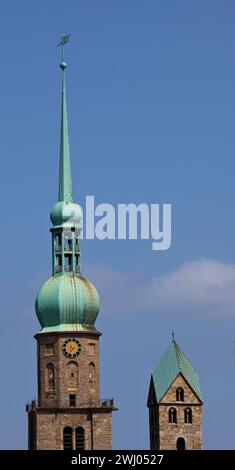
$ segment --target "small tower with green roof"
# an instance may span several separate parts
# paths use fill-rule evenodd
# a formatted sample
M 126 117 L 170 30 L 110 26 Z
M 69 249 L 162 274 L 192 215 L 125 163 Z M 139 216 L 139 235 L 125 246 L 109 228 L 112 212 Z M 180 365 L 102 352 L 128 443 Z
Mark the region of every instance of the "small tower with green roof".
M 82 213 L 81 207 L 73 202 L 71 166 L 69 146 L 65 78 L 66 65 L 63 55 L 63 48 L 70 36 L 62 36 L 60 44 L 62 48 L 62 60 L 60 64 L 62 76 L 62 91 L 61 114 L 59 182 L 58 201 L 52 208 L 50 216 L 52 224 L 51 230 L 52 242 L 52 277 L 42 286 L 37 295 L 35 306 L 37 316 L 42 330 L 36 334 L 38 353 L 38 399 L 27 405 L 29 432 L 29 449 L 34 450 L 85 450 L 112 449 L 112 431 L 111 414 L 115 408 L 112 399 L 101 399 L 99 385 L 99 338 L 101 334 L 94 326 L 99 310 L 99 296 L 93 284 L 81 275 L 81 256 L 80 237 Z
M 175 341 L 173 336 L 172 342 L 151 375 L 148 399 L 147 405 L 149 410 L 150 450 L 201 450 L 202 446 L 202 398 L 198 375 L 178 345 Z

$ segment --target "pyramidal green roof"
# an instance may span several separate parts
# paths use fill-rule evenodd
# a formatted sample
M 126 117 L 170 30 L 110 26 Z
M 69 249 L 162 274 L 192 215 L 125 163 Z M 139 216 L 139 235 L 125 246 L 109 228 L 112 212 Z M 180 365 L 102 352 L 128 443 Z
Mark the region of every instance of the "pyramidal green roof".
M 201 401 L 202 399 L 200 387 L 198 376 L 196 372 L 183 353 L 177 343 L 173 340 L 158 364 L 155 368 L 152 375 L 158 402 L 162 399 L 165 394 L 174 381 L 177 376 L 181 373 L 184 378 L 197 396 Z

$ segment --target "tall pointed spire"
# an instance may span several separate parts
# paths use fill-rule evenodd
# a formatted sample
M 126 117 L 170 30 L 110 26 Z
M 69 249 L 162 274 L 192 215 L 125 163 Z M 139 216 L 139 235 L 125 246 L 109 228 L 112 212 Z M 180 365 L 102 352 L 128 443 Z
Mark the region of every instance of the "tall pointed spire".
M 81 263 L 80 234 L 82 226 L 82 220 L 83 214 L 82 207 L 72 201 L 72 186 L 67 121 L 67 115 L 64 74 L 66 68 L 66 64 L 63 59 L 63 47 L 68 41 L 68 36 L 62 36 L 59 46 L 62 46 L 62 60 L 60 66 L 62 73 L 62 101 L 61 124 L 60 168 L 59 183 L 59 201 L 53 205 L 50 215 L 51 221 L 53 226 L 50 229 L 52 236 L 52 277 L 43 285 L 38 294 L 36 301 L 36 313 L 43 329 L 42 333 L 61 332 L 93 331 L 95 321 L 99 311 L 99 296 L 94 286 L 86 279 L 81 274 Z
M 62 46 L 62 60 L 60 64 L 60 67 L 62 71 L 62 92 L 61 115 L 61 120 L 60 143 L 60 158 L 59 181 L 59 189 L 58 200 L 60 201 L 73 202 L 72 189 L 72 180 L 71 169 L 70 154 L 68 134 L 67 106 L 66 99 L 65 76 L 65 70 L 68 65 L 64 62 L 63 51 L 64 43 L 68 42 L 68 36 L 63 36 L 62 34 L 60 46 Z

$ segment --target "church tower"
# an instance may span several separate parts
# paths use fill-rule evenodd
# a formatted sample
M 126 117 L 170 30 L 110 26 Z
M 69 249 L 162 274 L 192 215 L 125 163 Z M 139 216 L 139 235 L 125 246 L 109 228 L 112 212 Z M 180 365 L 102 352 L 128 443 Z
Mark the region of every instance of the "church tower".
M 112 412 L 115 408 L 112 399 L 101 400 L 100 395 L 99 370 L 99 338 L 101 334 L 94 326 L 99 310 L 99 297 L 95 287 L 81 275 L 80 225 L 82 214 L 82 208 L 73 202 L 70 156 L 68 135 L 65 81 L 65 70 L 67 66 L 63 59 L 63 52 L 60 66 L 62 75 L 62 98 L 60 144 L 59 188 L 58 201 L 52 209 L 50 216 L 52 224 L 51 232 L 52 240 L 52 276 L 39 290 L 35 303 L 36 313 L 42 329 L 35 337 L 37 341 L 38 398 L 27 405 L 28 419 L 28 445 L 30 450 L 80 450 L 84 449 L 89 450 L 112 449 Z M 62 48 L 68 40 L 68 36 L 62 36 L 61 43 Z
M 150 385 L 147 405 L 149 409 L 150 450 L 201 450 L 202 446 L 202 399 L 199 381 L 197 374 L 173 338 L 172 342 L 151 375 Z

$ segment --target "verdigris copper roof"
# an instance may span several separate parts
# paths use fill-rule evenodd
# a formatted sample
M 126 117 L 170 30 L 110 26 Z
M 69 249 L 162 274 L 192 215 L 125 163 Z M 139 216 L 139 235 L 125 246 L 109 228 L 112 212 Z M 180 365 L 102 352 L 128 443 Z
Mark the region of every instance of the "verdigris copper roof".
M 181 374 L 194 392 L 202 402 L 202 399 L 199 381 L 197 373 L 183 353 L 177 343 L 173 340 L 171 344 L 161 359 L 159 363 L 155 368 L 152 375 L 156 394 L 158 403 L 163 397 L 178 375 Z
M 68 325 L 80 325 L 94 325 L 97 316 L 99 311 L 99 296 L 95 288 L 91 283 L 81 276 L 67 273 L 67 274 L 52 277 L 44 284 L 38 293 L 35 304 L 37 317 L 43 329 L 42 332 L 51 331 L 57 331 L 59 325 L 63 325 L 63 330 Z
M 65 70 L 67 66 L 63 59 L 63 54 L 60 66 L 62 73 L 62 95 L 60 141 L 59 193 L 57 202 L 53 207 L 51 213 L 51 219 L 53 226 L 50 230 L 52 234 L 52 277 L 44 283 L 37 295 L 35 306 L 37 316 L 42 328 L 41 333 L 68 331 L 95 331 L 94 324 L 99 311 L 99 296 L 97 291 L 93 285 L 81 275 L 80 223 L 82 219 L 82 208 L 77 204 L 73 203 L 71 166 L 69 145 L 65 79 Z M 61 46 L 65 44 L 66 37 L 61 38 Z

